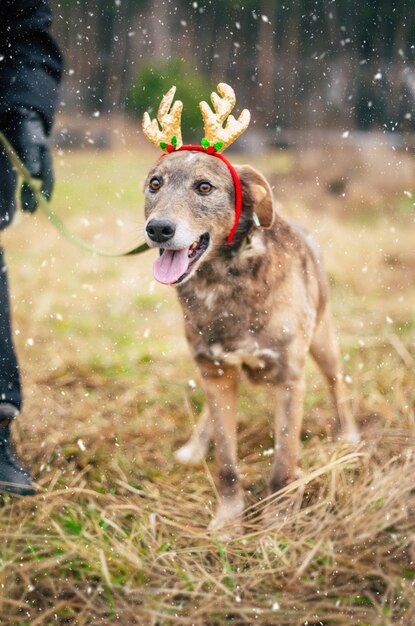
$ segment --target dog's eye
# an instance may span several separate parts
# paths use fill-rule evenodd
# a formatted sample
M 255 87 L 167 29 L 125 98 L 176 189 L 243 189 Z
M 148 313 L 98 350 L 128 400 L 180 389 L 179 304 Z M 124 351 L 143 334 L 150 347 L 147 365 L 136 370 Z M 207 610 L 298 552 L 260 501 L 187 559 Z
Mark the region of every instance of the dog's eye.
M 159 190 L 161 186 L 161 182 L 159 178 L 155 177 L 152 177 L 149 183 L 149 187 L 151 191 L 157 191 Z
M 196 188 L 199 193 L 205 195 L 210 193 L 214 188 L 209 182 L 203 181 L 198 184 Z

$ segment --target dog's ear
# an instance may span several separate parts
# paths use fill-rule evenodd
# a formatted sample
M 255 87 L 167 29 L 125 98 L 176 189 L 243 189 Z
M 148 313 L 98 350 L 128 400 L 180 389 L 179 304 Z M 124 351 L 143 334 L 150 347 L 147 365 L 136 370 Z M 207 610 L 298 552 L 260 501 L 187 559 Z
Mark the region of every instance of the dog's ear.
M 268 229 L 272 227 L 275 215 L 275 211 L 273 197 L 271 188 L 269 184 L 262 174 L 249 165 L 237 165 L 235 168 L 241 181 L 243 197 L 243 204 L 249 207 L 257 217 L 261 228 Z

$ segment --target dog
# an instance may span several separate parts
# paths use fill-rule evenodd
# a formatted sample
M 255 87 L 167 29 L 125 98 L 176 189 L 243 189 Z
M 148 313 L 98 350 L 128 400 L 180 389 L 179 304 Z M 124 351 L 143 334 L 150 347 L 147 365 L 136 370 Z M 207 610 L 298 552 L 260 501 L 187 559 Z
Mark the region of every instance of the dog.
M 206 399 L 205 408 L 190 440 L 176 452 L 176 458 L 183 463 L 199 463 L 205 456 L 213 439 L 218 467 L 218 506 L 208 529 L 218 531 L 242 519 L 244 499 L 237 466 L 237 403 L 239 382 L 243 373 L 252 383 L 266 386 L 272 394 L 275 404 L 275 456 L 269 479 L 269 492 L 277 492 L 294 479 L 300 452 L 300 436 L 305 388 L 304 365 L 309 351 L 327 379 L 334 404 L 334 414 L 331 425 L 334 436 L 357 442 L 359 434 L 346 399 L 340 357 L 335 335 L 328 297 L 328 282 L 317 242 L 304 229 L 287 220 L 277 211 L 270 186 L 262 174 L 249 165 L 234 166 L 241 184 L 242 202 L 240 217 L 231 244 L 226 238 L 235 221 L 235 185 L 227 164 L 205 152 L 189 150 L 174 151 L 157 161 L 149 172 L 145 184 L 145 236 L 149 247 L 160 249 L 153 268 L 154 276 L 160 283 L 175 285 L 183 312 L 186 337 L 193 357 L 199 369 Z

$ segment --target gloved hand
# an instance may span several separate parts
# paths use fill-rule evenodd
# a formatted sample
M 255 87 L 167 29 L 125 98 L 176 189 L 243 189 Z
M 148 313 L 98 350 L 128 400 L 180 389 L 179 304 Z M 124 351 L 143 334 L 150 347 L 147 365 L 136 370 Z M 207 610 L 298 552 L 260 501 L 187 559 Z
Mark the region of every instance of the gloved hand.
M 3 126 L 5 134 L 32 176 L 42 181 L 41 191 L 47 200 L 51 197 L 54 185 L 54 178 L 51 157 L 44 122 L 39 112 L 22 107 L 20 107 L 6 115 Z M 34 212 L 37 207 L 37 201 L 31 189 L 27 184 L 23 183 L 21 191 L 21 206 L 24 211 Z

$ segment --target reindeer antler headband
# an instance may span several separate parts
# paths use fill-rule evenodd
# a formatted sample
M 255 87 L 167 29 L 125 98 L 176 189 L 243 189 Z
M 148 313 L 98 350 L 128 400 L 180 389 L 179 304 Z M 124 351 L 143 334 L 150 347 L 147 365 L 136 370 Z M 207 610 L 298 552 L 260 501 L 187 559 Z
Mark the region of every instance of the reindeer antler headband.
M 242 193 L 241 184 L 237 172 L 226 158 L 221 153 L 245 131 L 250 121 L 250 112 L 245 108 L 237 119 L 231 114 L 236 102 L 234 90 L 228 85 L 220 82 L 217 87 L 218 94 L 213 92 L 211 96 L 214 112 L 205 101 L 200 102 L 200 107 L 204 124 L 205 135 L 201 142 L 202 145 L 183 145 L 181 133 L 181 113 L 184 105 L 181 101 L 177 101 L 172 105 L 176 90 L 175 85 L 164 95 L 159 106 L 157 117 L 152 120 L 148 113 L 144 113 L 142 125 L 144 133 L 150 141 L 168 153 L 181 150 L 191 150 L 204 152 L 220 159 L 229 168 L 235 187 L 235 218 L 233 226 L 227 238 L 227 242 L 231 243 L 239 221 L 242 204 Z

